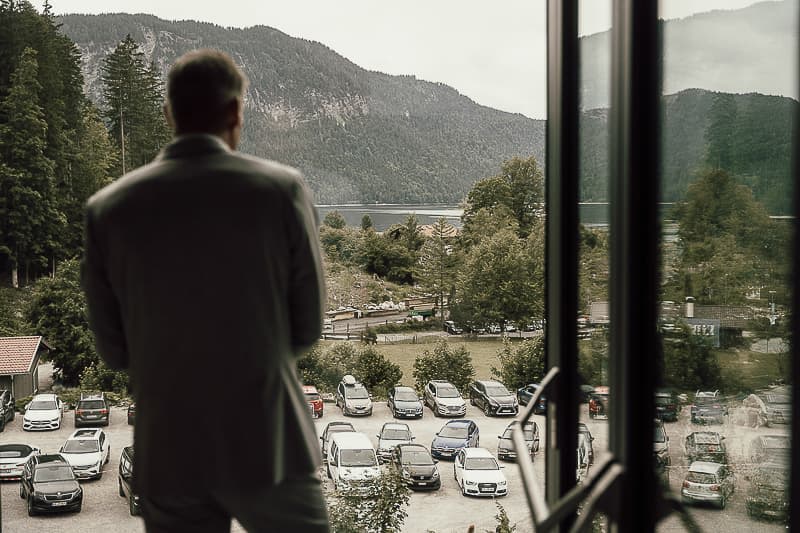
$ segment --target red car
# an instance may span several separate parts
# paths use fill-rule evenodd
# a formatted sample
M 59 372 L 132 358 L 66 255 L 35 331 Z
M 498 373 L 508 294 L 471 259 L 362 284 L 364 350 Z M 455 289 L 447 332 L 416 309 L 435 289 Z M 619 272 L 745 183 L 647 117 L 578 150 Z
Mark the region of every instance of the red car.
M 306 396 L 307 401 L 309 405 L 309 408 L 313 418 L 321 418 L 323 415 L 323 401 L 316 387 L 312 385 L 303 385 L 303 391 Z
M 594 389 L 590 396 L 589 406 L 589 418 L 608 418 L 609 387 L 605 386 L 599 386 Z

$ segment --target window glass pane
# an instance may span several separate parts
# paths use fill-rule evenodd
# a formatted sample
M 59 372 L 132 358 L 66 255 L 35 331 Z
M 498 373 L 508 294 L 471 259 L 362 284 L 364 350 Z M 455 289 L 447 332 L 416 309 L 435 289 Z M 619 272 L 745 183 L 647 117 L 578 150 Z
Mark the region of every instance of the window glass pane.
M 793 185 L 790 176 L 792 110 L 797 98 L 797 1 L 721 4 L 709 1 L 692 3 L 693 15 L 674 3 L 662 2 L 664 23 L 662 165 L 662 284 L 659 324 L 662 339 L 660 389 L 656 398 L 656 414 L 669 438 L 668 445 L 653 443 L 657 466 L 665 484 L 682 499 L 703 530 L 713 530 L 721 524 L 729 531 L 783 531 L 788 501 L 788 457 L 786 446 L 790 426 L 788 337 L 790 206 Z M 672 531 L 680 527 L 677 515 L 660 523 L 659 531 Z M 728 464 L 732 477 L 723 469 L 713 471 L 717 464 Z

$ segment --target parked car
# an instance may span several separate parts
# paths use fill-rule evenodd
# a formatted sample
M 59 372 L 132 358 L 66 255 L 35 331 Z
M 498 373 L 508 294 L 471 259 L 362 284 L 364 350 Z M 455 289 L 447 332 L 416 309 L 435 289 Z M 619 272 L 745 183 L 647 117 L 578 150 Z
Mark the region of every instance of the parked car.
M 512 433 L 516 422 L 512 422 L 506 428 L 501 435 L 498 436 L 497 458 L 501 460 L 516 460 L 517 454 L 512 441 Z M 532 458 L 539 449 L 540 440 L 538 424 L 532 421 L 526 423 L 523 428 L 523 436 L 526 443 L 528 456 Z
M 356 494 L 365 495 L 371 494 L 377 489 L 376 482 L 380 472 L 376 455 L 369 438 L 364 433 L 352 432 L 340 432 L 333 435 L 328 457 L 327 470 L 328 477 L 332 479 L 335 490 L 351 491 Z
M 765 407 L 765 424 L 768 426 L 775 424 L 791 424 L 791 398 L 790 394 L 778 392 L 771 392 L 763 395 Z
M 25 464 L 32 456 L 40 454 L 40 449 L 26 444 L 16 444 L 9 443 L 5 444 L 0 444 L 0 480 L 20 479 Z
M 655 392 L 655 397 L 656 417 L 661 420 L 666 421 L 677 421 L 679 412 L 680 411 L 678 399 L 672 391 L 662 389 Z
M 654 453 L 661 458 L 664 463 L 668 466 L 671 464 L 671 460 L 669 452 L 669 437 L 666 433 L 662 420 L 658 419 L 654 419 L 653 448 Z
M 714 422 L 722 424 L 724 421 L 724 417 L 727 413 L 727 409 L 722 403 L 719 391 L 696 391 L 694 402 L 691 406 L 690 410 L 692 423 L 703 423 Z
M 77 429 L 67 439 L 65 443 L 60 449 L 60 454 L 72 467 L 77 479 L 100 479 L 103 473 L 102 466 L 108 463 L 110 456 L 110 444 L 104 430 L 97 428 L 91 429 Z
M 470 386 L 470 404 L 481 408 L 486 416 L 517 415 L 519 410 L 519 405 L 517 400 L 502 383 L 492 380 L 477 380 Z
M 594 459 L 593 442 L 594 438 L 591 433 L 588 427 L 585 423 L 579 422 L 578 425 L 578 431 L 579 435 L 583 435 L 585 440 L 584 444 L 586 451 L 589 463 L 587 464 L 591 465 L 594 463 Z
M 589 417 L 593 419 L 598 418 L 608 418 L 609 408 L 609 386 L 595 386 L 588 405 Z
M 682 485 L 681 498 L 684 503 L 711 503 L 717 505 L 721 510 L 725 507 L 728 500 L 734 491 L 735 485 L 735 476 L 727 465 L 703 461 L 696 461 L 690 465 Z
M 459 335 L 463 333 L 463 329 L 455 325 L 455 324 L 452 320 L 448 320 L 443 322 L 443 330 L 447 332 L 448 334 L 453 335 Z
M 785 458 L 777 458 L 773 460 L 768 460 L 755 466 L 750 475 L 750 485 L 745 497 L 745 504 L 748 515 L 753 517 L 768 518 L 784 520 L 788 518 L 790 499 L 790 462 Z
M 726 447 L 724 442 L 725 438 L 716 432 L 704 431 L 690 433 L 685 439 L 685 452 L 687 459 L 690 463 L 699 460 L 723 464 L 727 464 L 728 460 Z
M 337 388 L 336 397 L 336 405 L 340 407 L 344 416 L 371 416 L 373 408 L 371 397 L 366 387 L 355 379 L 353 375 L 344 375 Z
M 132 403 L 128 406 L 127 411 L 127 424 L 130 425 L 134 425 L 135 423 L 136 409 L 136 403 Z
M 81 393 L 80 399 L 77 403 L 74 414 L 74 424 L 76 428 L 88 424 L 99 424 L 104 426 L 108 426 L 110 417 L 109 405 L 103 393 L 93 394 Z
M 0 390 L 0 433 L 4 430 L 7 422 L 14 420 L 15 416 L 15 400 L 10 390 Z
M 410 444 L 414 439 L 408 424 L 395 422 L 385 422 L 377 435 L 378 441 L 377 455 L 380 462 L 388 461 L 391 457 L 392 451 L 394 447 L 400 444 Z
M 133 492 L 132 482 L 134 458 L 134 446 L 128 446 L 123 449 L 119 460 L 118 479 L 118 488 L 119 496 L 127 499 L 130 514 L 137 517 L 140 513 L 139 495 Z
M 501 466 L 488 450 L 481 448 L 464 448 L 457 453 L 454 463 L 454 475 L 463 495 L 497 497 L 507 495 L 508 485 Z
M 430 407 L 435 416 L 450 416 L 457 417 L 466 415 L 466 404 L 457 388 L 449 382 L 444 380 L 430 380 L 425 386 L 423 398 L 426 405 Z
M 80 512 L 82 506 L 83 492 L 69 463 L 59 454 L 42 454 L 32 456 L 25 465 L 20 482 L 19 496 L 27 501 L 27 511 L 29 516 L 33 516 L 38 513 L 63 512 L 71 511 Z
M 398 444 L 391 452 L 390 464 L 399 471 L 409 488 L 417 490 L 438 490 L 441 486 L 440 474 L 437 465 L 438 461 L 432 458 L 431 453 L 421 444 Z
M 460 449 L 467 447 L 477 447 L 479 444 L 479 430 L 477 425 L 471 420 L 462 419 L 449 421 L 436 433 L 431 445 L 431 453 L 434 458 L 453 458 Z
M 309 409 L 313 418 L 320 418 L 323 416 L 324 404 L 322 399 L 316 387 L 312 385 L 303 385 L 302 389 L 309 405 Z
M 321 453 L 324 461 L 327 461 L 327 457 L 331 441 L 334 434 L 341 432 L 355 432 L 355 429 L 350 422 L 334 421 L 327 424 L 320 438 L 321 444 Z
M 395 386 L 390 389 L 388 393 L 387 405 L 394 418 L 423 418 L 423 403 L 413 388 L 405 386 Z
M 594 390 L 594 386 L 585 384 L 579 386 L 579 395 L 581 403 L 588 403 Z
M 520 405 L 527 406 L 533 397 L 540 384 L 532 383 L 517 390 L 517 400 Z M 547 410 L 547 401 L 546 397 L 543 393 L 537 401 L 537 402 L 533 409 L 534 414 L 545 414 Z
M 788 435 L 776 434 L 769 434 L 755 436 L 751 441 L 748 454 L 750 464 L 755 464 L 770 461 L 784 461 L 789 458 L 792 450 L 790 438 Z
M 37 394 L 32 399 L 25 407 L 25 411 L 23 417 L 23 430 L 27 431 L 40 430 L 55 430 L 60 429 L 63 416 L 63 404 L 56 394 Z

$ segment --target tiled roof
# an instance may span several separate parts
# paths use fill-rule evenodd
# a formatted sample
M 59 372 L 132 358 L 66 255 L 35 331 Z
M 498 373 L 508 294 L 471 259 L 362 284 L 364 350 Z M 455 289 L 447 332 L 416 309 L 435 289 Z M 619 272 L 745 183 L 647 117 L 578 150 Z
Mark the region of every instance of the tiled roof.
M 26 336 L 22 337 L 0 337 L 0 375 L 24 374 L 30 372 L 37 352 L 42 341 L 42 336 Z

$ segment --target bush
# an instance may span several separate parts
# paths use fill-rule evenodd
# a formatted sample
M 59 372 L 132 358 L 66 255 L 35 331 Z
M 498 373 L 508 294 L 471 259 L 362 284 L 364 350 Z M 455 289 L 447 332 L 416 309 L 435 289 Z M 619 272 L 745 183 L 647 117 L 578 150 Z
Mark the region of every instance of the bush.
M 328 502 L 328 507 L 331 529 L 333 533 L 396 533 L 402 531 L 402 526 L 407 515 L 406 509 L 409 503 L 410 491 L 398 470 L 390 467 L 384 467 L 376 483 L 376 490 L 370 495 L 366 497 L 342 491 L 335 493 L 329 493 Z
M 127 372 L 123 371 L 118 371 L 111 369 L 101 360 L 100 362 L 91 364 L 81 373 L 80 380 L 80 387 L 85 390 L 112 391 L 116 393 L 127 394 L 129 386 L 129 378 Z
M 409 320 L 402 323 L 391 322 L 374 326 L 371 329 L 380 334 L 395 333 L 410 331 L 437 331 L 442 329 L 442 321 L 430 319 L 423 321 Z
M 498 512 L 495 516 L 496 521 L 497 519 L 496 533 L 512 533 L 516 531 L 516 524 L 512 525 L 505 509 L 500 503 L 496 501 L 496 505 Z
M 710 343 L 706 338 L 692 334 L 691 330 L 684 325 L 679 333 L 664 339 L 663 346 L 663 367 L 664 382 L 666 386 L 684 390 L 694 390 L 698 389 L 711 390 L 722 388 L 721 368 L 717 359 L 712 352 Z
M 496 354 L 500 364 L 499 368 L 492 366 L 492 375 L 513 390 L 524 386 L 529 383 L 540 382 L 544 375 L 545 366 L 544 335 L 530 338 L 514 345 L 507 337 L 503 339 L 503 348 Z
M 432 379 L 443 379 L 448 381 L 465 394 L 475 374 L 469 351 L 464 347 L 450 348 L 447 341 L 443 339 L 438 342 L 433 350 L 425 350 L 421 356 L 417 357 L 413 365 L 413 375 L 417 391 L 421 392 L 428 381 Z

